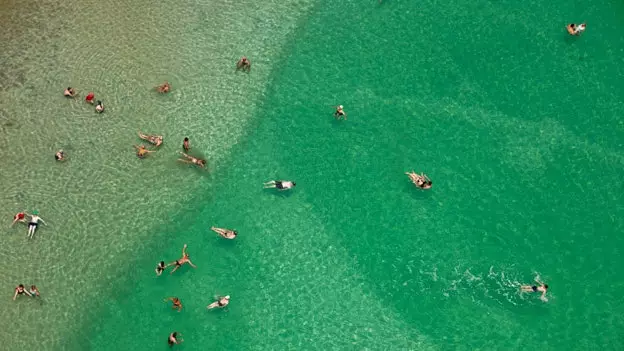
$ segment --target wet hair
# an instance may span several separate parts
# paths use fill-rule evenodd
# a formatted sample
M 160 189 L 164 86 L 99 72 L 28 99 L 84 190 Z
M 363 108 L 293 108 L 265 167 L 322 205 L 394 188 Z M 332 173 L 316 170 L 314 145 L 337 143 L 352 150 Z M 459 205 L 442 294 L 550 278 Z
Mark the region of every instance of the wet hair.
M 235 230 L 233 231 L 234 235 L 237 235 L 239 233 Z
M 98 100 L 97 103 L 97 105 L 102 105 L 102 101 L 100 100 Z
M 189 141 L 188 137 L 185 137 L 184 140 L 185 142 Z
M 172 335 L 175 339 L 177 336 L 177 332 L 173 332 Z
M 164 261 L 160 261 L 160 265 L 163 266 L 165 266 L 165 262 Z
M 18 287 L 19 288 L 24 288 L 24 285 L 23 284 L 19 284 Z
M 544 284 L 544 288 L 547 289 L 550 287 L 546 284 Z
M 69 87 L 68 86 L 67 90 L 71 90 L 73 88 Z
M 36 287 L 35 285 L 31 285 L 31 289 L 33 290 L 37 288 Z

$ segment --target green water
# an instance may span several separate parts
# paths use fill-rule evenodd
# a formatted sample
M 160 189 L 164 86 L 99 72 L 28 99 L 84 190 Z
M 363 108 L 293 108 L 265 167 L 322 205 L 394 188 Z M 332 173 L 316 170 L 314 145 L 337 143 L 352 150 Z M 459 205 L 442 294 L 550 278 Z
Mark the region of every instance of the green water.
M 10 49 L 0 54 L 6 71 L 1 88 L 3 216 L 9 219 L 16 210 L 36 208 L 50 225 L 41 227 L 34 240 L 28 243 L 23 226 L 0 230 L 5 242 L 0 253 L 9 267 L 0 280 L 7 296 L 6 309 L 0 338 L 7 346 L 71 350 L 167 350 L 166 335 L 175 330 L 183 334 L 183 350 L 357 349 L 388 350 L 622 349 L 620 332 L 624 326 L 621 302 L 622 196 L 622 71 L 624 40 L 618 32 L 623 6 L 601 1 L 588 7 L 561 1 L 539 5 L 499 1 L 421 2 L 394 1 L 374 2 L 153 3 L 135 1 L 98 7 L 58 4 L 19 8 L 7 6 L 0 19 L 26 27 L 19 35 L 2 34 Z M 165 134 L 165 144 L 155 156 L 139 162 L 131 151 L 137 129 Z M 108 111 L 99 117 L 80 101 L 68 101 L 58 95 L 67 84 L 102 95 Z M 190 136 L 194 151 L 209 158 L 210 172 L 199 172 L 174 163 L 183 136 Z M 158 260 L 175 261 L 185 242 L 197 270 L 189 267 L 157 278 L 152 271 Z M 518 292 L 520 283 L 530 283 L 537 274 L 551 286 L 548 303 Z M 44 299 L 10 301 L 11 290 L 18 282 L 38 284 Z M 435 182 L 431 192 L 416 191 L 403 173 L 412 169 L 426 172 Z M 262 190 L 262 183 L 272 179 L 295 179 L 298 187 L 288 194 Z M 580 38 L 569 38 L 563 27 L 568 21 L 588 21 L 588 31 Z M 233 74 L 232 65 L 243 52 L 254 62 L 251 74 Z M 215 294 L 233 296 L 228 311 L 206 311 Z M 213 225 L 238 229 L 240 236 L 225 242 L 207 229 Z M 166 79 L 175 87 L 169 96 L 156 95 L 148 89 Z M 67 148 L 70 160 L 61 166 L 53 162 L 53 150 Z M 349 120 L 334 122 L 332 105 L 344 104 Z M 177 313 L 162 298 L 178 295 L 185 307 Z M 78 58 L 75 64 L 62 65 L 66 56 Z

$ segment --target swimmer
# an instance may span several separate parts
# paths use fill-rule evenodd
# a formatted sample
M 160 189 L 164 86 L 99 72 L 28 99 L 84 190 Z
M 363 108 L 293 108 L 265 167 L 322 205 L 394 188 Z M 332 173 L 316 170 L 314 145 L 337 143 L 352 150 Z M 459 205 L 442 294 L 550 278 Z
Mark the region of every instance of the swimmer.
M 231 296 L 227 295 L 223 297 L 218 297 L 216 301 L 207 306 L 207 309 L 222 308 L 226 307 L 229 303 L 230 297 Z
M 36 297 L 40 296 L 40 294 L 36 286 L 35 285 L 31 285 L 30 290 L 31 291 L 29 291 L 32 297 Z
M 408 175 L 413 184 L 419 188 L 423 190 L 431 189 L 432 185 L 432 181 L 428 178 L 428 176 L 423 173 L 424 174 L 419 175 L 413 171 L 411 172 L 407 172 L 404 174 Z
M 163 137 L 158 135 L 148 135 L 144 134 L 139 131 L 138 134 L 139 138 L 140 138 L 156 146 L 156 147 L 160 146 L 163 142 Z
M 44 220 L 40 217 L 38 215 L 38 211 L 33 211 L 30 221 L 28 225 L 28 234 L 29 238 L 33 238 L 35 232 L 38 226 L 38 222 L 40 221 L 44 224 L 45 224 Z
M 95 109 L 97 113 L 100 113 L 104 112 L 104 107 L 102 101 L 98 100 Z
M 270 188 L 276 188 L 281 191 L 286 190 L 292 189 L 296 184 L 295 182 L 289 181 L 278 180 L 274 180 L 263 184 L 265 189 Z
M 345 111 L 344 113 L 343 106 L 344 105 L 340 105 L 335 107 L 336 109 L 334 116 L 337 120 L 341 120 L 339 119 L 344 118 L 344 120 L 347 120 L 347 115 Z
M 140 159 L 144 158 L 150 153 L 157 152 L 155 151 L 149 150 L 143 145 L 139 145 L 141 146 L 134 145 L 134 147 L 137 151 L 137 157 L 142 158 Z
M 182 152 L 179 152 L 186 158 L 182 158 L 178 159 L 178 161 L 190 164 L 194 164 L 202 168 L 204 168 L 206 164 L 206 160 L 196 158 Z
M 237 62 L 236 68 L 237 66 L 237 70 L 241 70 L 242 69 L 244 71 L 250 72 L 251 64 L 249 60 L 244 56 Z
M 536 278 L 535 280 L 539 285 L 540 286 L 534 285 L 525 285 L 521 286 L 521 291 L 524 292 L 540 292 L 542 293 L 540 297 L 541 300 L 545 302 L 549 300 L 545 297 L 545 296 L 549 287 L 548 285 L 541 282 Z
M 165 301 L 171 301 L 173 302 L 172 309 L 177 309 L 179 313 L 181 311 L 182 307 L 181 301 L 176 297 L 170 297 L 164 300 Z
M 178 337 L 181 336 L 181 333 L 180 333 L 175 332 L 171 333 L 168 339 L 168 343 L 171 348 L 174 345 L 179 344 L 184 341 L 181 339 L 178 340 Z
M 93 92 L 89 92 L 85 99 L 86 102 L 92 104 L 94 104 L 94 97 L 95 97 Z
M 64 154 L 63 150 L 59 150 L 55 155 L 56 162 L 57 161 L 64 161 Z
M 26 221 L 25 216 L 26 218 L 26 213 L 25 211 L 17 213 L 14 217 L 11 226 L 11 227 L 17 222 L 25 223 Z
M 29 292 L 25 290 L 25 288 L 23 284 L 21 284 L 15 288 L 15 291 L 13 299 L 15 301 L 17 296 L 25 294 L 32 297 L 32 296 Z
M 164 83 L 154 88 L 160 93 L 167 93 L 170 91 L 171 87 L 171 85 L 167 82 Z
M 76 96 L 76 92 L 73 88 L 69 87 L 64 91 L 64 96 L 74 98 Z
M 188 137 L 185 137 L 183 141 L 183 148 L 185 152 L 189 152 L 190 148 L 190 142 Z
M 235 239 L 237 235 L 237 231 L 236 230 L 232 230 L 220 228 L 212 227 L 210 229 L 220 235 L 222 237 L 228 239 Z
M 160 261 L 157 265 L 155 271 L 158 276 L 160 276 L 164 270 L 169 266 L 167 265 L 166 265 L 164 261 Z
M 196 268 L 196 266 L 190 261 L 190 257 L 186 252 L 187 245 L 185 244 L 182 251 L 182 258 L 171 263 L 168 265 L 175 265 L 174 269 L 172 270 L 170 274 L 172 274 L 179 268 L 184 264 L 187 263 L 194 268 Z
M 566 27 L 567 30 L 570 35 L 579 35 L 583 32 L 584 32 L 586 28 L 586 24 L 584 23 L 578 25 L 571 23 L 573 24 L 568 24 Z

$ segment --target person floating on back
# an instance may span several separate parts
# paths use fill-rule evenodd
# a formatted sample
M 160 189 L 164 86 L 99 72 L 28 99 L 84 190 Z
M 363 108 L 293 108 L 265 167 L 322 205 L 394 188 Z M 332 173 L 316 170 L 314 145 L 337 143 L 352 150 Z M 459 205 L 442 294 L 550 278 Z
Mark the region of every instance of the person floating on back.
M 101 113 L 104 112 L 104 106 L 102 102 L 103 101 L 98 100 L 97 103 L 96 108 L 95 106 L 95 110 L 97 113 Z
M 423 173 L 419 175 L 413 171 L 411 172 L 407 172 L 405 173 L 410 179 L 415 186 L 423 190 L 431 189 L 432 185 L 432 181 L 428 178 L 428 176 Z
M 292 189 L 296 184 L 295 182 L 291 181 L 277 180 L 273 180 L 263 184 L 265 189 L 270 188 L 275 188 L 281 191 L 286 190 Z
M 150 153 L 156 152 L 157 151 L 149 150 L 143 145 L 139 145 L 141 146 L 134 145 L 134 147 L 137 151 L 137 157 L 141 158 L 142 159 L 144 158 Z
M 73 88 L 69 87 L 64 91 L 64 96 L 67 97 L 74 98 L 76 96 L 76 92 Z
M 202 159 L 196 158 L 185 153 L 181 152 L 179 153 L 185 157 L 183 158 L 178 159 L 179 162 L 181 162 L 189 164 L 193 164 L 198 166 L 203 169 L 206 165 L 206 161 Z
M 236 68 L 237 66 L 237 70 L 242 70 L 250 73 L 251 63 L 244 55 L 237 63 Z
M 237 235 L 238 234 L 236 230 L 234 230 L 219 228 L 213 226 L 212 228 L 211 226 L 211 230 L 215 232 L 222 237 L 228 239 L 235 239 Z
M 207 309 L 222 308 L 226 307 L 229 303 L 230 297 L 231 296 L 227 295 L 223 297 L 218 297 L 216 301 L 207 306 Z
M 584 32 L 586 28 L 586 24 L 584 23 L 577 25 L 573 23 L 566 25 L 566 28 L 569 34 L 577 36 Z
M 174 261 L 168 265 L 175 265 L 174 269 L 169 273 L 172 274 L 179 268 L 184 264 L 188 263 L 188 264 L 194 268 L 196 268 L 196 266 L 191 262 L 190 257 L 186 251 L 187 245 L 185 244 L 182 251 L 182 257 L 178 260 Z
M 548 285 L 541 282 L 536 278 L 535 280 L 539 285 L 540 286 L 534 285 L 525 285 L 521 286 L 521 291 L 524 292 L 541 292 L 542 294 L 541 293 L 540 299 L 545 302 L 549 300 L 545 297 L 545 296 L 549 287 Z
M 89 92 L 85 99 L 86 102 L 92 104 L 94 104 L 94 99 L 95 97 L 93 92 Z
M 44 220 L 40 217 L 38 215 L 38 211 L 33 211 L 30 221 L 28 225 L 28 237 L 32 239 L 34 235 L 40 221 L 44 224 L 45 224 Z
M 146 135 L 139 131 L 138 134 L 139 138 L 148 142 L 156 146 L 156 147 L 160 146 L 163 142 L 163 136 L 157 135 Z
M 55 160 L 58 161 L 64 161 L 65 157 L 64 159 L 65 154 L 64 156 L 64 152 L 63 150 L 59 150 L 55 155 Z
M 12 221 L 11 227 L 17 222 L 25 223 L 26 221 L 26 213 L 27 212 L 23 211 L 18 213 L 13 217 L 13 223 Z
M 336 110 L 334 114 L 334 117 L 338 120 L 342 119 L 347 120 L 347 115 L 343 108 L 343 105 L 335 106 Z
M 182 339 L 178 339 L 179 336 L 181 336 L 181 333 L 180 333 L 175 332 L 171 333 L 168 339 L 168 343 L 171 348 L 174 345 L 179 344 L 184 341 Z
M 171 89 L 171 85 L 167 82 L 164 83 L 160 85 L 155 88 L 159 93 L 168 93 L 170 90 Z
M 179 313 L 181 311 L 182 307 L 183 307 L 179 298 L 175 297 L 170 297 L 164 300 L 167 301 L 172 301 L 173 305 L 172 304 L 172 309 L 176 309 Z

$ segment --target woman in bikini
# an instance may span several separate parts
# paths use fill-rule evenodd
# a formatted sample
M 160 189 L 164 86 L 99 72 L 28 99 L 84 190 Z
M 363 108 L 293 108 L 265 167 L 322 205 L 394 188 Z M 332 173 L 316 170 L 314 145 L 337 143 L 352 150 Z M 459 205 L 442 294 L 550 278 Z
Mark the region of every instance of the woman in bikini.
M 17 296 L 25 294 L 29 296 L 32 296 L 30 292 L 26 291 L 24 286 L 23 284 L 19 284 L 15 289 L 13 300 L 16 300 Z
M 229 303 L 230 297 L 231 296 L 227 295 L 223 297 L 218 297 L 216 301 L 207 306 L 207 309 L 222 308 L 226 307 Z
M 172 274 L 179 268 L 184 264 L 188 263 L 191 267 L 196 268 L 196 266 L 190 261 L 190 257 L 186 252 L 187 245 L 185 244 L 182 251 L 182 257 L 179 259 L 169 264 L 170 265 L 175 265 L 174 269 L 172 270 L 170 274 Z
M 139 138 L 148 142 L 156 146 L 156 147 L 160 146 L 163 142 L 163 137 L 159 135 L 146 135 L 139 131 L 138 134 Z
M 237 231 L 235 230 L 231 230 L 227 229 L 219 228 L 213 226 L 212 228 L 210 229 L 220 235 L 222 237 L 228 239 L 232 239 L 236 238 L 237 234 Z
M 424 173 L 420 175 L 413 171 L 411 172 L 407 172 L 405 173 L 410 179 L 414 185 L 421 189 L 426 190 L 431 188 L 432 186 L 432 181 Z
M 178 161 L 189 164 L 194 164 L 202 168 L 204 168 L 206 164 L 206 160 L 196 158 L 187 154 L 183 152 L 179 152 L 185 157 L 183 158 L 178 159 Z
M 32 297 L 36 297 L 40 296 L 40 294 L 37 287 L 35 285 L 31 285 L 30 290 L 31 291 L 29 291 Z
M 76 92 L 73 88 L 69 87 L 64 91 L 64 96 L 67 97 L 74 98 L 76 96 Z
M 181 311 L 182 307 L 181 301 L 176 297 L 170 297 L 164 300 L 167 301 L 172 301 L 173 305 L 172 304 L 172 309 L 176 309 L 179 313 Z
M 139 145 L 141 146 L 134 145 L 134 147 L 137 151 L 136 155 L 140 158 L 144 158 L 150 153 L 157 152 L 155 151 L 149 150 L 143 145 Z

